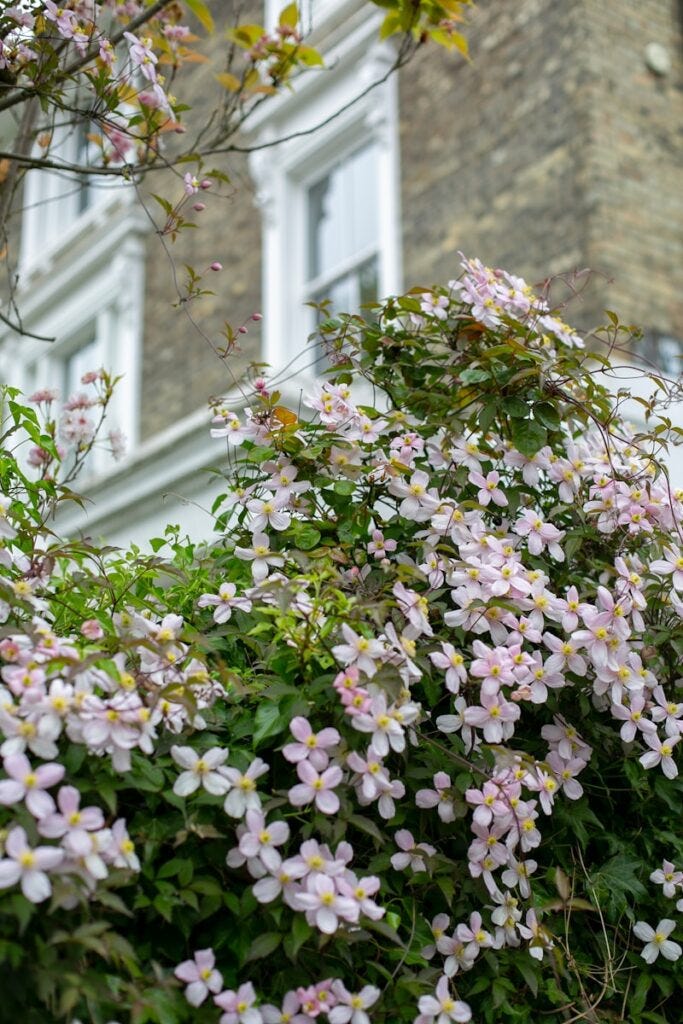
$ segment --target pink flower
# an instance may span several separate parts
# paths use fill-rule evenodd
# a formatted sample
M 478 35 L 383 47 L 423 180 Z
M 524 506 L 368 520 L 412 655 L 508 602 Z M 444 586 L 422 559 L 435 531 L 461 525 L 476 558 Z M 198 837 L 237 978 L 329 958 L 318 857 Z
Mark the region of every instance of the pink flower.
M 236 991 L 227 990 L 214 997 L 215 1004 L 225 1011 L 220 1018 L 220 1024 L 262 1024 L 262 1017 L 260 1011 L 253 1006 L 256 997 L 253 985 L 249 982 L 242 985 Z
M 266 869 L 271 872 L 275 872 L 280 868 L 281 858 L 274 848 L 285 843 L 289 837 L 289 825 L 283 821 L 278 821 L 267 824 L 264 815 L 259 811 L 249 810 L 246 814 L 246 830 L 242 835 L 239 842 L 239 849 L 245 858 L 252 858 L 259 857 Z
M 104 635 L 104 631 L 99 622 L 95 619 L 90 619 L 84 621 L 81 625 L 80 630 L 81 634 L 87 638 L 94 641 L 101 639 Z
M 148 38 L 141 40 L 131 33 L 126 31 L 124 35 L 129 44 L 129 55 L 132 62 L 135 66 L 140 68 L 141 73 L 152 83 L 156 83 L 156 70 L 155 66 L 158 59 L 151 49 L 152 41 Z
M 464 665 L 464 656 L 449 643 L 441 642 L 442 651 L 430 652 L 429 657 L 436 668 L 446 669 L 445 684 L 447 689 L 455 695 L 459 692 L 460 682 L 465 683 L 467 679 L 467 671 Z
M 200 186 L 200 181 L 190 172 L 186 172 L 183 179 L 185 195 L 190 196 L 198 193 Z
M 512 723 L 520 717 L 520 708 L 514 704 L 503 700 L 497 695 L 481 694 L 481 706 L 469 706 L 464 712 L 463 718 L 468 725 L 483 728 L 484 738 L 488 743 L 499 743 L 513 734 L 514 730 Z
M 437 805 L 439 818 L 445 823 L 455 821 L 455 810 L 451 793 L 451 780 L 449 775 L 444 772 L 437 772 L 433 778 L 435 789 L 420 789 L 416 794 L 416 805 L 420 808 L 432 808 Z
M 271 1004 L 266 1004 L 260 1007 L 261 1012 L 264 1024 L 309 1024 L 311 1018 L 307 1015 L 297 1013 L 301 1008 L 301 999 L 296 991 L 290 991 L 285 994 L 281 1009 Z
M 402 829 L 395 833 L 396 844 L 401 852 L 392 855 L 391 863 L 395 870 L 399 871 L 403 870 L 409 866 L 414 873 L 427 871 L 427 868 L 423 856 L 432 857 L 436 855 L 436 848 L 426 843 L 416 844 L 413 836 L 408 830 Z
M 218 595 L 202 594 L 197 603 L 199 608 L 215 606 L 213 618 L 216 623 L 222 624 L 230 619 L 234 608 L 249 612 L 252 607 L 252 601 L 245 597 L 236 597 L 236 585 L 228 582 L 220 585 Z
M 676 590 L 683 591 L 683 553 L 678 549 L 669 547 L 665 549 L 665 558 L 653 561 L 650 566 L 650 570 L 659 575 L 672 575 L 672 585 Z
M 32 848 L 28 845 L 26 834 L 23 828 L 17 826 L 10 830 L 5 846 L 8 858 L 0 860 L 0 889 L 5 889 L 19 882 L 24 895 L 31 903 L 39 903 L 49 898 L 52 890 L 50 881 L 46 872 L 60 865 L 64 857 L 64 852 L 61 848 L 47 846 Z
M 54 800 L 45 790 L 57 784 L 64 777 L 65 767 L 56 763 L 43 764 L 34 770 L 23 752 L 7 756 L 4 760 L 4 770 L 11 778 L 0 783 L 0 804 L 12 805 L 23 799 L 27 808 L 34 817 L 42 818 L 56 810 Z
M 339 926 L 340 919 L 353 923 L 358 921 L 360 913 L 358 903 L 354 900 L 338 894 L 333 879 L 323 874 L 308 877 L 306 884 L 306 890 L 296 895 L 296 904 L 309 915 L 313 924 L 326 934 L 333 934 Z
M 498 486 L 500 481 L 500 477 L 497 471 L 490 471 L 485 478 L 482 473 L 475 471 L 470 471 L 468 479 L 479 489 L 477 497 L 479 504 L 485 507 L 492 501 L 499 507 L 503 507 L 507 506 L 508 502 L 507 498 L 502 490 Z
M 140 871 L 140 862 L 135 852 L 135 847 L 127 832 L 125 819 L 118 819 L 111 828 L 111 846 L 112 862 L 115 867 L 128 868 L 135 871 Z
M 271 495 L 264 498 L 251 498 L 247 503 L 247 509 L 250 514 L 250 528 L 256 532 L 261 532 L 269 526 L 276 531 L 286 530 L 291 525 L 291 514 L 285 510 L 289 503 L 289 495 L 282 495 L 276 496 Z
M 291 804 L 298 807 L 314 802 L 317 809 L 326 814 L 334 814 L 338 811 L 340 804 L 339 798 L 332 790 L 341 783 L 343 776 L 342 770 L 337 766 L 332 766 L 319 774 L 309 761 L 304 760 L 297 763 L 297 773 L 302 783 L 289 789 L 288 798 Z
M 104 827 L 104 818 L 101 810 L 93 806 L 80 809 L 80 793 L 74 786 L 62 786 L 58 792 L 57 803 L 60 813 L 50 813 L 38 822 L 38 833 L 47 838 L 58 838 L 65 837 L 64 845 L 72 856 L 86 856 L 91 850 L 91 841 L 87 833 L 100 830 Z
M 418 1006 L 421 1014 L 431 1020 L 435 1020 L 435 1024 L 448 1024 L 451 1020 L 459 1024 L 468 1024 L 472 1019 L 470 1007 L 465 1003 L 459 1000 L 453 1000 L 450 995 L 448 978 L 444 975 L 437 984 L 434 996 L 424 996 L 419 999 Z
M 332 655 L 345 666 L 355 665 L 359 670 L 371 677 L 376 673 L 375 661 L 381 658 L 384 653 L 384 648 L 381 642 L 375 639 L 370 639 L 358 634 L 344 622 L 341 628 L 346 643 L 337 645 L 332 648 Z
M 533 510 L 528 509 L 523 512 L 513 527 L 513 531 L 522 537 L 526 537 L 529 553 L 533 555 L 539 555 L 546 546 L 551 556 L 558 561 L 564 561 L 564 554 L 559 542 L 565 537 L 565 532 L 559 530 L 551 524 L 545 523 L 541 515 Z
M 268 536 L 262 533 L 255 533 L 252 538 L 252 548 L 235 547 L 235 556 L 252 562 L 252 573 L 254 582 L 259 583 L 267 578 L 270 566 L 284 566 L 284 557 L 270 551 L 270 540 Z
M 340 980 L 332 981 L 332 990 L 338 1001 L 337 1005 L 330 1010 L 328 1016 L 329 1024 L 370 1024 L 370 1019 L 364 1011 L 375 1003 L 381 994 L 379 989 L 370 985 L 364 986 L 359 993 L 353 994 L 348 991 Z
M 283 756 L 289 761 L 295 764 L 307 758 L 317 771 L 323 771 L 329 763 L 329 757 L 326 751 L 336 746 L 340 741 L 340 733 L 334 728 L 328 727 L 314 734 L 307 719 L 297 715 L 290 723 L 290 731 L 298 742 L 288 744 L 282 749 Z
M 186 999 L 193 1006 L 197 1007 L 203 1003 L 209 993 L 219 993 L 222 986 L 222 975 L 214 968 L 215 958 L 212 948 L 196 951 L 192 960 L 184 961 L 175 968 L 174 973 L 179 980 L 188 983 L 185 992 Z
M 650 877 L 650 881 L 663 886 L 663 895 L 668 898 L 672 898 L 675 896 L 677 887 L 683 886 L 683 872 L 676 870 L 674 864 L 666 860 L 662 861 L 662 868 L 658 869 L 651 873 Z

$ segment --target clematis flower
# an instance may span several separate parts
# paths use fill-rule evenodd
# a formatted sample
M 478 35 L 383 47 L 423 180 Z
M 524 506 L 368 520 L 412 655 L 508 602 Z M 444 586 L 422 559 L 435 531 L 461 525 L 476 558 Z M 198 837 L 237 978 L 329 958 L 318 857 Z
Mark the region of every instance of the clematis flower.
M 260 811 L 248 810 L 246 814 L 246 829 L 239 840 L 239 849 L 245 858 L 259 857 L 266 869 L 272 872 L 277 871 L 281 863 L 281 859 L 275 848 L 285 843 L 289 837 L 289 825 L 283 821 L 278 821 L 267 824 L 264 816 Z
M 293 806 L 299 807 L 314 802 L 317 809 L 326 814 L 334 814 L 338 811 L 340 804 L 338 796 L 332 790 L 341 783 L 343 776 L 341 768 L 337 766 L 332 766 L 319 774 L 310 761 L 302 761 L 297 764 L 297 774 L 302 782 L 289 790 L 288 799 Z
M 47 838 L 64 838 L 64 845 L 71 854 L 77 856 L 85 856 L 91 851 L 91 840 L 88 833 L 98 831 L 104 827 L 104 817 L 102 811 L 95 806 L 80 808 L 80 793 L 74 786 L 62 786 L 57 795 L 57 804 L 60 813 L 51 813 L 41 819 L 37 824 L 38 833 Z
M 246 597 L 236 597 L 236 585 L 227 581 L 219 587 L 218 595 L 202 594 L 197 603 L 200 608 L 214 606 L 213 618 L 216 623 L 221 624 L 226 622 L 231 618 L 233 609 L 237 609 L 248 612 L 252 609 L 252 601 Z
M 641 953 L 642 958 L 649 964 L 653 964 L 660 954 L 669 961 L 677 961 L 683 952 L 682 947 L 677 943 L 669 939 L 669 935 L 673 932 L 676 926 L 675 921 L 668 919 L 662 919 L 654 930 L 648 923 L 640 921 L 633 926 L 633 934 L 646 943 Z
M 640 763 L 647 769 L 660 765 L 665 776 L 671 780 L 678 775 L 678 768 L 672 756 L 673 748 L 680 739 L 680 735 L 676 737 L 667 737 L 662 741 L 657 734 L 645 733 L 643 737 L 645 742 L 651 749 L 639 758 Z
M 332 648 L 333 656 L 345 666 L 355 666 L 371 678 L 376 672 L 376 660 L 380 659 L 385 651 L 381 641 L 374 639 L 370 639 L 358 634 L 347 624 L 343 623 L 341 629 L 346 643 L 337 645 Z
M 174 973 L 179 980 L 186 982 L 185 997 L 192 1006 L 197 1007 L 203 1003 L 209 993 L 220 993 L 223 981 L 222 976 L 215 968 L 215 958 L 212 948 L 196 951 L 193 959 L 182 962 L 175 968 Z
M 472 1019 L 470 1007 L 465 1002 L 458 1000 L 453 1000 L 449 991 L 449 980 L 445 975 L 440 978 L 433 996 L 424 996 L 419 999 L 418 1006 L 421 1014 L 438 1024 L 448 1024 L 451 1020 L 459 1024 L 468 1024 Z
M 328 749 L 334 748 L 340 741 L 340 733 L 334 728 L 325 728 L 318 733 L 314 733 L 310 724 L 306 718 L 299 716 L 295 716 L 290 723 L 290 731 L 297 742 L 285 745 L 282 751 L 283 756 L 292 763 L 297 763 L 307 758 L 317 771 L 323 771 L 329 763 Z
M 661 869 L 658 869 L 651 873 L 650 877 L 650 881 L 663 886 L 663 895 L 668 898 L 672 898 L 675 896 L 677 887 L 683 886 L 683 872 L 676 870 L 674 864 L 666 860 L 663 860 Z
M 416 843 L 412 834 L 407 830 L 403 829 L 396 832 L 394 838 L 400 852 L 393 854 L 391 858 L 391 863 L 395 870 L 401 871 L 410 866 L 412 873 L 423 872 L 427 870 L 424 857 L 435 857 L 437 850 L 428 843 Z
M 269 768 L 260 758 L 255 758 L 251 763 L 245 773 L 241 773 L 237 769 L 229 767 L 223 768 L 222 772 L 232 787 L 226 798 L 224 806 L 226 813 L 233 817 L 239 818 L 243 817 L 247 810 L 258 810 L 261 805 L 261 799 L 256 790 L 256 779 L 268 772 Z
M 498 485 L 500 481 L 500 477 L 497 471 L 490 471 L 485 478 L 482 473 L 477 471 L 470 471 L 468 479 L 472 483 L 479 488 L 477 497 L 478 503 L 486 508 L 492 500 L 498 507 L 505 507 L 508 503 L 507 497 Z
M 438 772 L 433 776 L 434 789 L 420 789 L 416 794 L 416 805 L 420 808 L 432 808 L 436 806 L 439 817 L 443 823 L 455 821 L 455 810 L 451 790 L 451 778 L 446 772 Z
M 223 795 L 229 791 L 231 783 L 224 774 L 218 771 L 227 759 L 229 751 L 224 748 L 213 748 L 201 755 L 194 751 L 191 747 L 174 745 L 171 749 L 171 754 L 175 762 L 186 770 L 180 774 L 174 783 L 173 792 L 182 797 L 188 796 L 196 791 L 200 786 L 212 795 Z
M 252 562 L 252 575 L 255 583 L 262 583 L 268 575 L 270 565 L 280 567 L 284 565 L 284 558 L 280 555 L 270 551 L 270 539 L 265 533 L 255 533 L 252 538 L 252 548 L 235 547 L 235 556 Z
M 45 791 L 60 782 L 64 775 L 66 768 L 56 763 L 43 764 L 34 770 L 26 756 L 22 752 L 4 757 L 4 770 L 11 778 L 0 782 L 0 805 L 13 805 L 24 799 L 27 808 L 33 816 L 39 819 L 55 811 L 54 799 Z
M 306 882 L 306 890 L 296 895 L 296 902 L 299 908 L 307 912 L 307 916 L 316 927 L 325 934 L 332 934 L 338 929 L 340 920 L 357 923 L 360 912 L 358 903 L 354 899 L 339 895 L 333 879 L 326 875 L 318 874 L 308 878 Z
M 252 983 L 248 982 L 240 986 L 236 991 L 227 990 L 214 997 L 214 1003 L 225 1011 L 220 1017 L 219 1024 L 262 1024 L 263 1019 L 259 1010 L 253 1005 L 256 1000 L 256 995 Z
M 62 848 L 47 846 L 32 848 L 28 845 L 26 833 L 22 827 L 16 825 L 8 834 L 5 845 L 5 850 L 9 857 L 0 860 L 0 889 L 8 888 L 19 882 L 24 895 L 31 903 L 41 903 L 50 897 L 52 889 L 47 872 L 59 866 L 65 857 Z
M 380 995 L 380 990 L 374 986 L 368 985 L 363 987 L 358 993 L 352 994 L 345 987 L 341 981 L 336 980 L 332 982 L 332 990 L 338 1001 L 336 1006 L 331 1009 L 328 1015 L 329 1024 L 370 1024 L 370 1019 L 365 1011 L 376 1002 Z

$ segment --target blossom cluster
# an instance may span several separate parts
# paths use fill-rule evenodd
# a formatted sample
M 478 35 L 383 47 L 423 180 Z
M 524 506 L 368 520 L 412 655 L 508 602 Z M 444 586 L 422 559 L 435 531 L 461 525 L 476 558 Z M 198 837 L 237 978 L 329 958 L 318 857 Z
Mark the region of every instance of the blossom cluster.
M 485 396 L 473 412 L 449 420 L 452 386 L 469 401 L 502 349 L 512 365 L 495 369 L 494 392 L 504 371 L 514 382 L 527 351 L 533 378 L 552 381 L 558 359 L 578 360 L 579 347 L 521 281 L 465 260 L 458 286 L 410 296 L 363 330 L 388 355 L 367 372 L 390 374 L 379 409 L 346 373 L 315 385 L 306 400 L 309 422 L 281 407 L 276 389 L 260 381 L 250 411 L 217 406 L 211 434 L 225 441 L 238 467 L 219 521 L 227 535 L 214 552 L 188 555 L 171 530 L 177 561 L 116 561 L 107 575 L 88 547 L 71 575 L 65 550 L 30 540 L 31 503 L 22 500 L 23 478 L 9 474 L 0 501 L 0 660 L 0 825 L 6 835 L 0 886 L 78 913 L 114 886 L 153 859 L 130 903 L 148 946 L 158 913 L 169 926 L 167 995 L 200 1006 L 211 997 L 225 1024 L 402 1021 L 433 1024 L 472 1020 L 487 978 L 515 964 L 532 985 L 565 962 L 570 922 L 597 956 L 589 915 L 599 908 L 611 942 L 626 944 L 631 967 L 678 961 L 677 915 L 683 913 L 683 877 L 675 835 L 666 831 L 663 866 L 652 865 L 653 835 L 639 863 L 621 854 L 591 865 L 583 898 L 581 874 L 563 875 L 588 856 L 586 825 L 602 829 L 606 806 L 621 800 L 638 818 L 651 812 L 636 786 L 672 805 L 683 727 L 679 665 L 683 591 L 683 493 L 672 490 L 642 440 L 621 423 L 611 432 L 568 401 L 556 417 L 540 387 L 504 397 L 511 412 L 484 423 Z M 427 387 L 393 392 L 395 367 L 424 336 L 434 343 L 425 353 L 444 362 L 443 403 L 432 416 L 419 411 Z M 249 964 L 273 957 L 272 1003 L 257 996 L 264 986 Z M 69 603 L 82 578 L 91 580 L 76 614 Z M 636 849 L 627 819 L 612 828 Z M 654 897 L 640 885 L 633 864 L 650 876 Z M 525 994 L 513 993 L 507 1018 L 520 1010 Z M 616 903 L 633 882 L 633 907 Z M 347 338 L 349 364 L 362 361 Z

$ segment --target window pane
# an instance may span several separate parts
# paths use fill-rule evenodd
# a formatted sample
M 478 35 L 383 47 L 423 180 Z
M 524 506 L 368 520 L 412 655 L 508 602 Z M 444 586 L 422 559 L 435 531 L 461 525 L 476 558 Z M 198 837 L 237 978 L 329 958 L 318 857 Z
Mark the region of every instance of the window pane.
M 101 354 L 99 342 L 94 335 L 94 324 L 92 328 L 85 336 L 82 344 L 64 360 L 64 399 L 77 392 L 81 391 L 85 388 L 81 383 L 82 376 L 88 371 L 101 369 Z
M 377 258 L 373 258 L 362 266 L 358 271 L 359 281 L 360 305 L 377 301 L 379 297 L 378 264 Z
M 308 279 L 332 272 L 335 267 L 376 243 L 378 235 L 377 196 L 377 149 L 373 144 L 358 150 L 335 166 L 326 176 L 310 188 L 308 194 L 308 236 L 309 240 Z

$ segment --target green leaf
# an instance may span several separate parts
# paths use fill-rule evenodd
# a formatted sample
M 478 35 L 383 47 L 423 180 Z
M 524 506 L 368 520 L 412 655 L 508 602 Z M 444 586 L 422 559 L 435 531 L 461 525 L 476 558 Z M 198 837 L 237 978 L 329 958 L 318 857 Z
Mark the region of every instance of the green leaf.
M 294 530 L 296 546 L 305 551 L 313 549 L 319 544 L 321 537 L 321 532 L 309 524 L 297 524 Z
M 521 959 L 516 959 L 515 964 L 534 998 L 536 998 L 538 993 L 538 978 L 536 973 L 530 963 Z
M 503 410 L 509 417 L 522 418 L 527 417 L 529 409 L 527 403 L 515 396 L 511 396 L 504 399 L 501 404 Z
M 465 384 L 473 384 L 485 382 L 491 379 L 490 371 L 475 367 L 463 370 L 459 375 L 461 381 Z
M 260 704 L 256 711 L 254 719 L 255 728 L 253 734 L 253 742 L 255 747 L 259 745 L 262 741 L 284 730 L 288 723 L 282 719 L 280 709 L 278 704 L 265 702 Z
M 560 415 L 556 407 L 548 402 L 541 402 L 534 405 L 533 409 L 534 417 L 537 420 L 544 426 L 551 430 L 559 428 L 561 421 Z
M 347 820 L 349 824 L 354 826 L 360 830 L 373 837 L 379 845 L 384 845 L 386 838 L 376 825 L 370 818 L 359 815 L 350 815 Z
M 513 444 L 521 454 L 531 458 L 547 443 L 547 432 L 541 424 L 529 419 L 512 419 L 511 423 Z
M 279 946 L 282 939 L 282 934 L 275 932 L 267 932 L 258 936 L 252 943 L 245 959 L 246 962 L 262 959 L 268 956 Z
M 303 915 L 297 914 L 294 918 L 292 925 L 291 940 L 291 948 L 293 957 L 296 957 L 301 947 L 313 934 L 313 929 L 306 921 Z
M 334 486 L 334 491 L 338 494 L 346 496 L 352 495 L 356 489 L 356 483 L 350 480 L 345 479 L 335 481 Z
M 299 19 L 299 15 L 298 4 L 295 2 L 287 5 L 281 12 L 279 16 L 279 24 L 295 28 L 297 26 Z
M 185 0 L 187 7 L 195 16 L 200 22 L 206 31 L 210 33 L 214 31 L 214 21 L 205 0 Z

